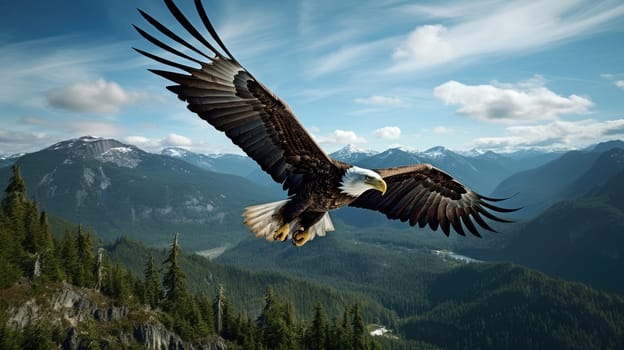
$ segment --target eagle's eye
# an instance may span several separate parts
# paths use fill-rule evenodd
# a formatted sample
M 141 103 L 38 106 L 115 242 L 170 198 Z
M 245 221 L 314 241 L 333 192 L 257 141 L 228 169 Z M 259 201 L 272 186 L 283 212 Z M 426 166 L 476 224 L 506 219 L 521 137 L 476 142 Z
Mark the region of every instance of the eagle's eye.
M 365 180 L 368 181 L 372 180 L 372 177 L 368 175 L 365 175 Z

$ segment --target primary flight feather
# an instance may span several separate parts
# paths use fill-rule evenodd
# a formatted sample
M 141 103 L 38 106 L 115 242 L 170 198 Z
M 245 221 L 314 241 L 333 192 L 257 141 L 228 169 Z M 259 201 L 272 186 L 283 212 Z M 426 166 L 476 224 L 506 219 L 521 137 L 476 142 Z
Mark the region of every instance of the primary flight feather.
M 166 59 L 136 48 L 138 52 L 160 63 L 175 68 L 179 71 L 149 70 L 175 83 L 167 88 L 188 104 L 187 108 L 225 134 L 288 192 L 288 199 L 245 208 L 244 221 L 257 236 L 276 241 L 284 241 L 290 238 L 295 246 L 300 246 L 317 236 L 323 236 L 334 228 L 328 212 L 346 205 L 380 211 L 388 217 L 435 230 L 440 227 L 447 236 L 452 229 L 465 236 L 464 226 L 473 235 L 480 236 L 475 224 L 487 230 L 494 231 L 482 217 L 508 223 L 491 212 L 509 212 L 515 210 L 502 208 L 490 203 L 502 200 L 482 196 L 463 185 L 441 170 L 427 164 L 381 169 L 365 169 L 333 159 L 324 152 L 306 131 L 287 104 L 269 90 L 239 63 L 222 42 L 208 18 L 200 0 L 195 0 L 195 7 L 209 35 L 220 50 L 208 41 L 190 22 L 172 0 L 165 0 L 166 6 L 186 31 L 210 52 L 206 53 L 173 32 L 145 12 L 138 10 L 149 24 L 171 40 L 203 58 L 198 59 L 177 49 L 135 26 L 140 35 L 156 46 L 199 67 L 193 67 Z

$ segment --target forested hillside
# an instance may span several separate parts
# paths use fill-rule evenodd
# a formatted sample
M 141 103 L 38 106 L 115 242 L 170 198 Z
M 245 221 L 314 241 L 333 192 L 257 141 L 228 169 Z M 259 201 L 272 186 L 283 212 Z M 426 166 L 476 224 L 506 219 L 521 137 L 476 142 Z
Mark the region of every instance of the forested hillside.
M 0 349 L 47 349 L 61 346 L 69 349 L 73 343 L 91 349 L 148 346 L 158 348 L 162 345 L 184 349 L 205 345 L 218 348 L 265 349 L 315 349 L 321 346 L 327 349 L 367 349 L 377 347 L 368 332 L 358 304 L 345 305 L 340 318 L 328 319 L 322 305 L 318 302 L 309 321 L 294 318 L 296 313 L 291 300 L 277 294 L 269 286 L 264 293 L 264 304 L 257 317 L 251 318 L 235 310 L 223 289 L 212 296 L 191 293 L 188 288 L 187 276 L 182 269 L 182 255 L 177 234 L 163 261 L 157 261 L 151 256 L 144 262 L 143 277 L 138 277 L 111 260 L 101 250 L 95 255 L 91 233 L 80 228 L 68 229 L 60 240 L 51 235 L 46 214 L 39 211 L 35 202 L 28 200 L 18 166 L 13 166 L 14 174 L 4 194 L 0 214 L 0 315 Z M 154 338 L 153 331 L 145 331 L 146 327 L 160 329 L 159 336 Z M 53 300 L 70 300 L 69 304 L 57 302 Z M 77 316 L 69 318 L 68 312 Z
M 13 167 L 13 174 L 3 196 L 0 214 L 0 312 L 2 348 L 13 349 L 58 347 L 71 348 L 71 344 L 94 348 L 141 347 L 147 344 L 173 344 L 182 349 L 209 344 L 212 348 L 271 349 L 346 349 L 525 348 L 617 349 L 624 347 L 624 299 L 578 284 L 555 279 L 519 266 L 501 264 L 470 262 L 414 245 L 395 246 L 395 241 L 371 234 L 360 240 L 331 235 L 304 250 L 250 239 L 230 250 L 217 262 L 182 251 L 183 236 L 176 235 L 167 249 L 153 249 L 123 237 L 109 244 L 95 239 L 95 234 L 77 224 L 52 234 L 47 214 L 40 212 L 35 202 L 29 199 L 18 167 Z M 369 330 L 379 324 L 392 329 L 391 336 L 370 337 Z M 593 192 L 594 198 L 609 198 L 610 192 L 601 188 Z M 229 260 L 257 271 L 252 271 L 223 264 Z

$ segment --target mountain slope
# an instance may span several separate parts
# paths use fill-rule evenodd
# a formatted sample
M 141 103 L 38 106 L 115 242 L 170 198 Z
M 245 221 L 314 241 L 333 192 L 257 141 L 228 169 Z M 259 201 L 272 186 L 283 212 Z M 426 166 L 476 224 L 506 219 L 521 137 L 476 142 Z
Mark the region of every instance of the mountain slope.
M 0 156 L 0 168 L 7 167 L 11 165 L 20 157 L 24 155 L 25 155 L 25 153 L 21 153 L 19 154 L 8 155 L 4 156 Z
M 247 229 L 243 226 L 240 216 L 245 206 L 274 199 L 272 195 L 262 188 L 240 177 L 209 172 L 177 159 L 148 153 L 133 146 L 123 144 L 117 141 L 86 137 L 59 143 L 40 151 L 23 156 L 18 160 L 30 195 L 36 199 L 42 208 L 57 216 L 92 227 L 107 241 L 126 233 L 151 244 L 165 244 L 173 232 L 183 231 L 199 249 L 234 243 L 246 236 Z M 0 172 L 2 178 L 8 179 L 9 168 L 2 168 Z
M 355 290 L 372 297 L 401 316 L 400 327 L 394 330 L 396 334 L 411 340 L 423 342 L 446 349 L 496 349 L 557 348 L 580 349 L 616 349 L 622 346 L 624 319 L 624 298 L 595 290 L 581 284 L 559 280 L 521 266 L 495 263 L 472 263 L 446 258 L 424 250 L 377 246 L 358 242 L 337 242 L 329 237 L 313 249 L 299 250 L 273 244 L 264 249 L 247 241 L 220 257 L 219 261 L 231 261 L 235 255 L 247 259 L 245 265 L 256 270 L 282 271 L 316 280 L 343 289 Z
M 311 319 L 313 315 L 313 307 L 315 303 L 320 302 L 329 315 L 338 317 L 342 311 L 345 305 L 359 304 L 364 315 L 369 319 L 388 325 L 393 325 L 396 321 L 396 314 L 370 297 L 358 292 L 345 289 L 340 290 L 329 286 L 289 276 L 275 272 L 261 271 L 252 272 L 248 270 L 209 261 L 208 259 L 194 254 L 183 254 L 180 258 L 180 264 L 189 278 L 189 287 L 194 293 L 209 295 L 216 295 L 220 288 L 224 288 L 236 309 L 243 311 L 254 318 L 260 314 L 264 301 L 264 296 L 267 286 L 271 286 L 277 294 L 286 299 L 291 300 L 300 318 Z M 122 238 L 107 247 L 107 253 L 114 261 L 119 262 L 139 276 L 143 275 L 144 265 L 151 253 L 158 262 L 166 258 L 164 251 L 154 251 L 137 242 Z M 181 239 L 182 244 L 186 239 Z
M 558 202 L 527 223 L 521 225 L 502 251 L 475 251 L 465 250 L 464 252 L 483 259 L 491 259 L 511 261 L 563 278 L 587 283 L 593 287 L 624 294 L 624 251 L 624 206 L 621 199 L 624 194 L 624 169 L 603 185 L 596 187 L 585 195 L 577 199 Z
M 259 166 L 250 158 L 245 156 L 233 154 L 215 154 L 209 155 L 192 152 L 182 148 L 170 147 L 162 150 L 161 155 L 167 156 L 183 160 L 198 167 L 209 171 L 236 175 L 242 177 L 246 177 L 255 170 Z
M 416 339 L 448 349 L 621 349 L 624 345 L 624 299 L 594 290 L 583 285 L 549 278 L 540 273 L 508 264 L 470 264 L 436 277 L 427 288 L 432 305 L 429 310 L 407 321 L 401 329 L 408 339 Z
M 619 148 L 620 143 L 601 144 L 594 147 L 597 151 L 569 151 L 559 158 L 537 168 L 516 173 L 500 183 L 493 192 L 493 196 L 504 196 L 516 193 L 518 194 L 506 202 L 511 206 L 524 208 L 520 213 L 525 217 L 530 217 L 539 213 L 551 205 L 560 200 L 576 198 L 583 194 L 594 186 L 602 183 L 616 172 L 622 168 L 623 149 Z M 617 147 L 604 150 L 608 145 Z

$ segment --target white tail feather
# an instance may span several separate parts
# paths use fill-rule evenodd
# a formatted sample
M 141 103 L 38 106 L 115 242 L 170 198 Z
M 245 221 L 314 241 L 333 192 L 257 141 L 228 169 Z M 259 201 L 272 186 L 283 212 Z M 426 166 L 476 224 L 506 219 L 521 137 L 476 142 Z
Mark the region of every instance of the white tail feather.
M 274 215 L 278 213 L 281 208 L 289 201 L 287 200 L 279 201 L 246 207 L 243 215 L 245 223 L 258 238 L 265 238 L 266 240 L 273 241 L 273 235 L 282 223 L 280 219 Z M 317 236 L 325 236 L 327 232 L 334 231 L 334 227 L 328 212 L 324 215 L 317 223 L 310 227 L 311 239 Z M 290 223 L 291 231 L 288 238 L 292 238 L 292 234 L 299 228 L 299 223 L 297 219 Z
M 310 232 L 312 235 L 310 239 L 311 241 L 316 236 L 324 237 L 327 233 L 325 232 L 334 231 L 334 227 L 330 217 L 329 213 L 325 213 L 325 215 L 316 223 L 311 227 L 310 228 Z
M 245 208 L 244 217 L 244 223 L 249 226 L 250 230 L 259 238 L 265 238 L 272 241 L 274 232 L 278 229 L 281 223 L 274 215 L 289 201 L 287 200 L 268 203 L 247 207 Z

